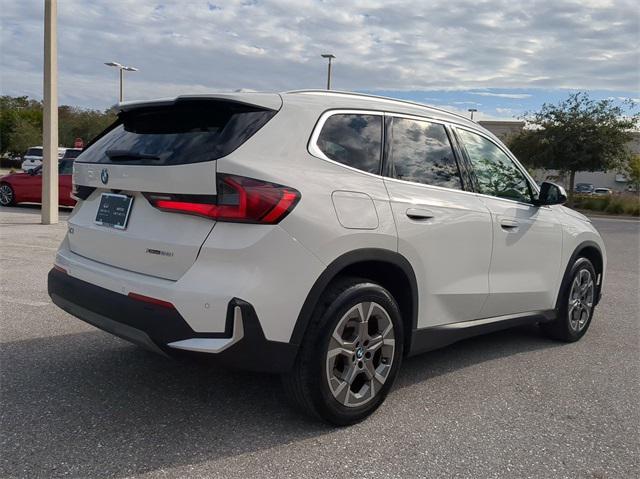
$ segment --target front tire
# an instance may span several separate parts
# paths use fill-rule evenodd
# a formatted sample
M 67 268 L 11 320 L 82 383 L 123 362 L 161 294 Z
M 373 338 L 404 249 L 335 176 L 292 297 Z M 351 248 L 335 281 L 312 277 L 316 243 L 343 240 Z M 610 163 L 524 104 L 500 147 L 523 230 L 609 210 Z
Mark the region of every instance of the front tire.
M 12 187 L 7 183 L 0 183 L 0 206 L 11 206 L 15 204 L 15 193 Z
M 558 318 L 553 322 L 541 325 L 544 332 L 551 338 L 567 342 L 575 342 L 582 338 L 589 328 L 595 308 L 597 289 L 596 281 L 597 275 L 591 262 L 586 258 L 580 257 L 575 262 L 568 273 L 568 281 L 564 282 L 559 297 Z
M 282 378 L 286 394 L 301 410 L 334 425 L 345 426 L 359 422 L 371 414 L 381 405 L 390 389 L 399 369 L 403 353 L 404 336 L 400 311 L 395 300 L 387 290 L 378 284 L 363 279 L 345 278 L 332 285 L 324 294 L 313 316 L 293 370 Z

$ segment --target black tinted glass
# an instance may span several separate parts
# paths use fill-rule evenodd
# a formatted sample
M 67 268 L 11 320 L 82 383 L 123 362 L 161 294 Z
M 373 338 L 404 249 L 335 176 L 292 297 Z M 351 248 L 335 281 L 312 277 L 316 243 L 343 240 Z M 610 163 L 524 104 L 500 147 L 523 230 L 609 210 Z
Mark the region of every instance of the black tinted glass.
M 381 154 L 382 122 L 382 116 L 376 115 L 354 114 L 337 114 L 331 116 L 327 119 L 317 140 L 317 144 L 321 151 L 330 159 L 357 169 L 371 173 L 379 173 Z
M 408 119 L 394 118 L 390 140 L 391 176 L 398 179 L 449 188 L 458 189 L 462 188 L 458 167 L 444 125 Z
M 73 160 L 65 159 L 64 159 L 59 162 L 59 174 L 64 175 L 68 175 L 72 174 L 73 170 Z
M 74 159 L 78 157 L 82 152 L 82 150 L 77 149 L 67 149 L 64 154 L 63 159 Z
M 43 151 L 42 148 L 29 148 L 26 153 L 25 156 L 41 156 L 43 155 Z
M 529 203 L 532 198 L 529 183 L 524 175 L 507 155 L 491 141 L 477 134 L 462 130 L 457 130 L 460 138 L 468 155 L 478 181 L 478 185 L 481 193 L 498 197 Z
M 268 111 L 234 103 L 217 101 L 183 101 L 170 106 L 138 109 L 121 113 L 117 122 L 98 138 L 84 151 L 78 161 L 92 163 L 113 163 L 133 165 L 177 165 L 214 160 L 230 153 L 247 140 L 274 115 L 274 111 Z M 109 151 L 119 153 L 109 156 Z

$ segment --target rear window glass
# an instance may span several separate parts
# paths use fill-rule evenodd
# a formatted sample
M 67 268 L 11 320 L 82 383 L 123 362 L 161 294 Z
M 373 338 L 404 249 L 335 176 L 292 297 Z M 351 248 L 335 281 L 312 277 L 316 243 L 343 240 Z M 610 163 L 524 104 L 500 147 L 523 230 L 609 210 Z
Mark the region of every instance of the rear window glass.
M 29 148 L 26 153 L 25 156 L 42 156 L 43 154 L 43 149 L 41 148 Z
M 382 134 L 382 116 L 378 115 L 354 114 L 336 114 L 329 117 L 324 124 L 316 142 L 318 148 L 330 159 L 354 168 L 371 173 L 380 173 Z
M 117 122 L 99 136 L 82 152 L 82 156 L 78 161 L 85 163 L 112 163 L 134 165 L 177 165 L 215 160 L 232 152 L 246 141 L 268 121 L 277 112 L 229 102 L 217 101 L 181 101 L 169 106 L 142 108 L 121 112 Z

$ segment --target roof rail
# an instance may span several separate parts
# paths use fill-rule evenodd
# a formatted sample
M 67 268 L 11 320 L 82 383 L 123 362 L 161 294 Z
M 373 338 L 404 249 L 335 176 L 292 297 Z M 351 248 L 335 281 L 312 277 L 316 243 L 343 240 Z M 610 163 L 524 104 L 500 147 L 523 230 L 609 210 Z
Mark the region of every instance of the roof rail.
M 412 101 L 399 99 L 377 95 L 367 94 L 354 92 L 334 90 L 312 89 L 302 89 L 298 90 L 286 91 L 285 94 L 300 93 L 308 93 L 325 94 L 329 95 L 334 94 L 344 95 L 391 101 L 420 107 L 427 108 L 449 114 L 460 118 L 470 122 L 471 120 L 462 115 L 447 110 L 433 106 Z

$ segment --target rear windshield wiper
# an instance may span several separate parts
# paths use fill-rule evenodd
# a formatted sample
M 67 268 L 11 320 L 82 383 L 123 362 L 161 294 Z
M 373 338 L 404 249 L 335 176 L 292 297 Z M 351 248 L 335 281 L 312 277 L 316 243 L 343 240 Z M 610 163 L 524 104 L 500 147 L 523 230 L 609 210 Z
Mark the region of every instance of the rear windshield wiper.
M 143 159 L 150 160 L 161 160 L 158 156 L 142 153 L 127 150 L 111 149 L 110 150 L 106 150 L 105 154 L 113 161 L 131 161 Z

